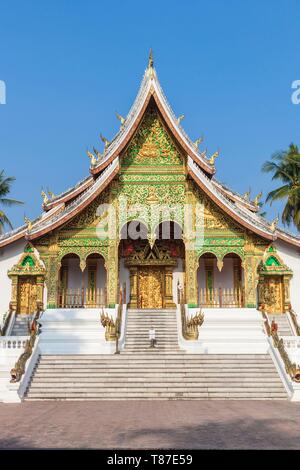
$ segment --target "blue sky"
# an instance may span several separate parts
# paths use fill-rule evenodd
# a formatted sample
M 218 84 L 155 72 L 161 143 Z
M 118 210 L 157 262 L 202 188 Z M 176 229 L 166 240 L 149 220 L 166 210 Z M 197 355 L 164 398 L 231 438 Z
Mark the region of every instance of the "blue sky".
M 41 212 L 41 187 L 48 188 L 58 194 L 89 174 L 89 164 L 85 149 L 94 145 L 102 150 L 98 136 L 100 131 L 110 139 L 120 127 L 114 111 L 126 115 L 136 94 L 146 65 L 149 48 L 153 47 L 156 68 L 162 86 L 176 114 L 185 114 L 184 127 L 193 140 L 204 134 L 204 146 L 211 153 L 220 148 L 221 154 L 217 162 L 217 178 L 242 194 L 251 187 L 253 197 L 262 190 L 265 194 L 274 187 L 269 175 L 261 174 L 261 165 L 274 151 L 286 148 L 292 142 L 300 144 L 300 106 L 291 103 L 292 81 L 300 79 L 299 54 L 299 2 L 291 0 L 213 1 L 140 1 L 46 0 L 0 1 L 1 22 L 0 33 L 0 80 L 6 81 L 7 105 L 0 105 L 0 166 L 7 174 L 16 176 L 11 196 L 26 202 L 21 208 L 6 209 L 15 227 L 22 224 L 24 213 L 31 219 Z M 266 210 L 271 220 L 280 209 L 280 204 Z

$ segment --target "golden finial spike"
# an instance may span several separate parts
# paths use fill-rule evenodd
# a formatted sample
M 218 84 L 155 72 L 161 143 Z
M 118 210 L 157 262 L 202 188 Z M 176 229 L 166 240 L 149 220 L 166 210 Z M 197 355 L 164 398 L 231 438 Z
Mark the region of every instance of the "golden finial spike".
M 195 146 L 197 150 L 199 146 L 203 141 L 203 137 L 201 137 L 197 139 L 194 143 Z
M 251 200 L 250 199 L 250 195 L 251 191 L 250 188 L 248 191 L 244 193 L 243 198 L 244 199 L 247 201 Z
M 177 123 L 179 126 L 181 122 L 185 117 L 185 115 L 183 114 L 181 115 L 177 118 Z
M 102 159 L 103 155 L 104 154 L 102 154 L 94 147 L 93 146 L 93 151 L 96 156 L 98 161 Z
M 262 197 L 262 193 L 263 195 L 262 190 L 255 198 L 253 202 L 256 207 L 260 206 L 259 205 L 259 203 Z
M 279 216 L 277 216 L 272 222 L 270 225 L 270 228 L 273 233 L 275 232 L 279 222 Z
M 121 125 L 122 127 L 125 123 L 126 119 L 118 113 L 117 112 L 115 113 L 117 118 L 121 123 Z
M 150 48 L 148 62 L 148 68 L 153 68 L 154 65 L 153 52 L 152 48 Z
M 50 198 L 50 199 L 54 199 L 55 198 L 55 194 L 48 189 L 47 192 Z
M 110 144 L 110 141 L 107 139 L 100 133 L 100 138 L 104 144 L 105 149 L 105 151 Z
M 87 154 L 90 159 L 91 164 L 92 168 L 95 164 L 96 166 L 97 160 L 97 159 L 95 155 L 87 150 Z
M 32 230 L 32 224 L 31 220 L 24 215 L 24 221 L 26 225 L 27 223 L 27 229 L 28 231 Z
M 41 193 L 41 195 L 43 199 L 43 204 L 47 204 L 49 201 L 49 199 L 46 193 L 42 190 Z
M 216 158 L 219 156 L 219 151 L 217 151 L 210 157 L 209 162 L 209 164 L 213 166 L 214 166 Z

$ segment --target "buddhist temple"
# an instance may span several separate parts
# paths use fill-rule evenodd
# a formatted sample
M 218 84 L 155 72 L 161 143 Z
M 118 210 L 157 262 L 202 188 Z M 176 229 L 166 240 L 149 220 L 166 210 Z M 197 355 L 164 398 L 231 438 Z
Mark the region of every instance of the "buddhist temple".
M 174 115 L 158 79 L 152 52 L 135 100 L 126 117 L 119 115 L 120 129 L 112 139 L 100 134 L 99 145 L 93 142 L 88 153 L 90 166 L 83 180 L 61 194 L 42 192 L 42 211 L 39 217 L 0 237 L 0 303 L 2 318 L 1 352 L 7 376 L 0 389 L 0 400 L 46 399 L 175 398 L 299 398 L 299 328 L 297 318 L 300 308 L 300 238 L 278 227 L 278 220 L 268 221 L 260 215 L 260 194 L 252 200 L 249 194 L 240 195 L 220 182 L 216 176 L 219 151 L 208 156 L 199 137 L 190 138 L 183 129 L 183 117 Z M 70 363 L 75 369 L 78 359 L 85 361 L 87 371 L 104 361 L 108 368 L 129 357 L 140 358 L 146 364 L 170 361 L 184 370 L 185 361 L 201 366 L 201 361 L 217 358 L 216 378 L 228 367 L 238 367 L 244 373 L 261 362 L 266 374 L 261 377 L 256 369 L 246 387 L 226 388 L 226 381 L 207 392 L 207 384 L 204 392 L 195 378 L 194 389 L 177 378 L 167 389 L 163 371 L 160 384 L 145 386 L 142 392 L 138 386 L 130 393 L 120 385 L 110 389 L 104 381 L 88 390 L 78 378 L 78 388 L 69 385 L 63 392 L 57 385 L 59 378 L 50 386 L 46 380 L 38 386 L 38 374 L 48 363 L 51 370 L 54 356 L 60 364 Z M 153 351 L 148 348 L 148 329 L 154 324 L 157 336 L 157 346 Z M 209 362 L 212 374 L 215 366 Z

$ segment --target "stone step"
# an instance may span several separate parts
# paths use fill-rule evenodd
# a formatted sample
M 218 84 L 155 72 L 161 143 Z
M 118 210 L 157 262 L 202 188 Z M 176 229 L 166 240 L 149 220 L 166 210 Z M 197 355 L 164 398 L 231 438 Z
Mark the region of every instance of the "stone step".
M 145 334 L 149 332 L 149 328 L 148 328 L 144 325 L 128 325 L 126 331 L 127 334 L 135 334 L 138 332 L 137 331 L 143 334 Z M 157 335 L 159 333 L 168 335 L 169 334 L 177 334 L 177 328 L 173 327 L 175 326 L 173 325 L 169 327 L 165 325 L 161 326 L 159 326 L 155 325 L 155 330 Z
M 40 357 L 32 377 L 26 399 L 31 400 L 176 400 L 227 399 L 286 399 L 286 393 L 270 356 L 266 355 L 215 355 L 187 354 L 181 351 L 144 349 L 137 350 L 137 343 L 133 341 L 132 352 L 123 351 L 120 355 L 81 355 L 53 356 L 49 355 Z
M 219 361 L 225 359 L 239 359 L 243 361 L 247 361 L 250 359 L 257 359 L 266 360 L 273 364 L 271 357 L 267 354 L 203 354 L 187 354 L 181 350 L 180 353 L 174 353 L 170 355 L 173 357 L 178 357 L 179 355 L 190 358 L 197 358 L 203 360 L 213 360 L 217 359 Z M 38 360 L 44 360 L 48 359 L 52 360 L 56 360 L 75 359 L 73 360 L 82 359 L 89 359 L 93 360 L 99 358 L 97 359 L 108 358 L 114 358 L 114 355 L 86 354 L 80 354 L 76 355 L 72 354 L 59 355 L 51 354 L 43 354 Z M 125 358 L 127 354 L 123 353 L 117 358 Z M 147 354 L 147 360 L 149 357 Z
M 244 362 L 239 363 L 231 362 L 220 363 L 218 362 L 200 362 L 196 360 L 187 360 L 181 359 L 177 361 L 171 358 L 167 359 L 158 357 L 152 357 L 151 360 L 135 358 L 135 355 L 133 359 L 128 358 L 118 361 L 116 358 L 100 361 L 91 362 L 81 361 L 75 364 L 73 361 L 57 361 L 53 362 L 43 361 L 40 362 L 40 367 L 46 368 L 45 367 L 61 366 L 68 365 L 66 366 L 76 367 L 77 365 L 81 365 L 92 368 L 102 364 L 111 365 L 119 365 L 120 368 L 126 365 L 130 366 L 150 364 L 159 366 L 160 365 L 164 367 L 168 365 L 174 365 L 178 367 L 183 367 L 185 368 L 191 366 L 207 367 L 213 369 L 217 368 L 221 369 L 224 367 L 231 367 L 242 368 L 245 370 L 253 368 L 258 369 L 261 365 L 264 368 L 273 367 L 274 364 L 261 362 L 245 364 Z
M 127 348 L 132 346 L 137 347 L 144 347 L 149 348 L 150 346 L 150 341 L 149 339 L 145 340 L 131 339 L 127 339 L 129 340 L 126 340 L 124 349 L 126 350 Z M 160 339 L 156 339 L 155 347 L 164 346 L 177 347 L 179 343 L 175 340 Z
M 193 387 L 190 383 L 188 387 L 170 384 L 170 387 L 164 386 L 153 386 L 153 384 L 144 387 L 133 384 L 130 388 L 129 384 L 125 387 L 117 386 L 119 387 L 101 387 L 104 394 L 113 394 L 123 395 L 127 393 L 132 394 L 170 393 L 175 394 L 184 393 L 188 394 L 203 393 L 211 394 L 212 393 L 219 393 L 221 392 L 226 395 L 228 393 L 258 393 L 267 394 L 266 390 L 261 384 L 256 387 L 251 387 L 247 386 L 243 387 L 225 387 L 220 390 L 219 386 L 214 387 L 212 386 L 209 387 L 205 386 L 201 387 L 197 386 Z M 47 384 L 47 393 L 68 394 L 72 395 L 79 393 L 84 393 L 90 395 L 99 393 L 99 388 L 94 386 L 86 387 L 88 386 L 75 386 L 59 388 L 60 387 L 52 387 Z M 32 386 L 31 394 L 38 393 L 43 393 L 43 385 L 41 390 L 37 387 Z M 278 393 L 281 394 L 282 392 L 280 387 L 276 388 L 272 386 L 272 393 L 274 394 Z
M 128 396 L 124 397 L 110 397 L 109 401 L 115 402 L 126 401 L 170 401 L 194 401 L 196 402 L 205 400 L 216 401 L 227 401 L 229 402 L 234 400 L 245 401 L 255 401 L 259 400 L 268 401 L 286 401 L 286 397 L 281 396 L 275 397 L 270 397 L 266 396 L 260 397 L 255 396 L 251 397 L 238 397 L 234 396 L 220 397 L 216 397 L 212 396 L 206 397 L 201 396 L 189 397 L 184 396 L 178 397 L 166 397 L 162 396 L 158 397 L 154 396 L 150 397 L 135 397 Z M 65 402 L 98 402 L 108 401 L 107 397 L 65 397 L 61 398 L 53 397 L 37 397 L 33 398 L 26 398 L 26 401 L 37 402 L 66 401 Z
M 179 346 L 174 347 L 169 349 L 170 348 L 165 348 L 162 346 L 158 347 L 152 348 L 150 349 L 149 347 L 139 348 L 135 347 L 129 348 L 129 347 L 125 350 L 126 354 L 134 354 L 145 353 L 149 352 L 149 354 L 152 354 L 154 350 L 157 354 L 162 353 L 169 353 L 176 352 L 176 351 L 180 352 Z
M 172 373 L 173 371 L 178 369 L 176 365 L 177 364 L 165 366 L 152 365 L 145 370 L 145 364 L 140 364 L 133 367 L 129 366 L 109 364 L 106 364 L 88 368 L 85 366 L 80 367 L 76 367 L 77 371 L 83 369 L 85 373 L 90 373 L 105 369 L 113 371 L 117 370 L 124 371 L 132 370 L 136 371 L 140 370 L 143 372 L 152 371 L 159 372 Z M 212 371 L 212 368 L 208 367 L 203 367 L 196 365 L 182 368 L 186 372 L 203 372 Z M 72 366 L 53 366 L 51 370 L 59 371 L 65 373 L 67 373 L 69 369 L 73 370 L 75 368 Z M 260 367 L 259 369 L 254 367 L 249 368 L 249 372 L 255 372 L 262 371 L 267 372 L 269 368 Z M 238 371 L 242 372 L 241 367 L 233 367 L 229 366 L 226 371 L 231 371 L 235 372 Z M 216 375 L 224 371 L 225 368 L 217 367 L 213 369 L 214 374 Z M 40 364 L 39 369 L 41 371 L 49 371 L 49 367 L 44 367 Z M 248 369 L 244 369 L 244 372 L 247 373 Z
M 140 324 L 151 324 L 152 322 L 156 324 L 171 324 L 175 322 L 176 325 L 176 317 L 171 316 L 165 317 L 158 317 L 150 316 L 146 318 L 146 317 L 135 316 L 129 317 L 131 316 L 127 317 L 127 322 L 129 322 L 133 324 L 139 323 Z
M 126 368 L 126 370 L 121 367 L 118 369 L 113 369 L 113 377 L 145 377 L 145 380 L 152 377 L 175 378 L 179 378 L 183 377 L 190 378 L 198 377 L 217 378 L 224 379 L 230 377 L 236 377 L 256 379 L 266 378 L 278 378 L 279 376 L 274 375 L 273 371 L 267 372 L 264 370 L 252 370 L 251 372 L 239 370 L 218 371 L 218 375 L 215 371 L 205 370 L 197 370 L 193 369 L 187 370 L 183 368 L 178 370 L 167 370 L 163 368 L 159 370 L 153 370 L 151 369 L 146 371 Z M 98 378 L 105 377 L 112 377 L 111 370 L 110 368 L 102 369 L 97 371 L 93 370 L 84 371 L 80 370 L 76 371 L 72 370 L 66 371 L 65 369 L 61 370 L 43 369 L 38 368 L 33 377 L 92 377 Z
M 79 392 L 75 394 L 59 393 L 55 392 L 49 392 L 41 393 L 43 392 L 32 393 L 26 400 L 30 400 L 42 399 L 47 400 L 51 399 L 56 400 L 73 400 L 77 399 L 90 400 L 125 400 L 131 399 L 135 400 L 154 399 L 184 399 L 182 398 L 191 399 L 218 399 L 222 400 L 226 399 L 235 400 L 233 399 L 256 400 L 264 399 L 276 400 L 281 399 L 286 400 L 286 394 L 279 392 L 238 392 L 234 391 L 225 393 L 223 392 L 204 392 L 200 393 L 198 392 L 182 393 L 178 394 L 174 393 L 148 393 L 144 391 L 141 393 L 134 393 L 132 392 L 125 395 L 122 393 L 113 393 L 108 396 L 103 394 L 102 392 L 92 393 Z
M 76 386 L 84 384 L 88 386 L 93 386 L 100 383 L 104 386 L 112 386 L 126 383 L 126 386 L 139 385 L 147 386 L 147 384 L 157 384 L 165 386 L 167 384 L 174 384 L 174 386 L 185 386 L 186 384 L 200 386 L 207 386 L 213 384 L 218 384 L 218 386 L 223 387 L 224 385 L 224 377 L 201 377 L 203 376 L 193 377 L 183 376 L 184 380 L 183 382 L 180 377 L 173 377 L 172 375 L 164 377 L 152 376 L 124 376 L 124 375 L 109 377 L 110 376 L 91 377 L 90 382 L 88 377 L 76 377 L 67 375 L 65 376 L 55 376 L 51 377 L 39 376 L 35 376 L 32 382 L 32 386 L 45 383 L 62 387 L 69 383 L 75 384 Z M 240 379 L 238 376 L 233 377 L 229 376 L 226 379 L 226 386 L 242 385 L 249 384 L 252 386 L 262 385 L 266 383 L 281 385 L 281 380 L 271 376 L 265 378 L 261 376 L 254 380 L 253 377 L 245 376 Z
M 196 363 L 200 365 L 204 364 L 208 364 L 213 367 L 214 365 L 222 367 L 223 364 L 238 365 L 243 365 L 247 367 L 251 364 L 252 366 L 261 364 L 270 366 L 274 364 L 270 361 L 267 362 L 261 359 L 244 361 L 231 359 L 218 360 L 216 359 L 208 360 L 197 357 L 190 357 L 187 355 L 177 357 L 176 354 L 161 358 L 157 358 L 155 355 L 152 357 L 146 355 L 143 357 L 138 356 L 133 358 L 131 356 L 120 354 L 119 356 L 113 355 L 107 355 L 103 357 L 94 359 L 87 359 L 81 358 L 76 360 L 72 359 L 41 359 L 39 364 L 56 364 L 54 365 L 63 364 L 69 364 L 73 365 L 82 364 L 88 364 L 92 366 L 97 364 L 110 363 L 108 364 L 115 363 L 119 364 L 122 363 L 132 364 L 143 363 L 150 363 L 167 364 L 171 362 L 177 365 L 188 365 L 192 363 Z

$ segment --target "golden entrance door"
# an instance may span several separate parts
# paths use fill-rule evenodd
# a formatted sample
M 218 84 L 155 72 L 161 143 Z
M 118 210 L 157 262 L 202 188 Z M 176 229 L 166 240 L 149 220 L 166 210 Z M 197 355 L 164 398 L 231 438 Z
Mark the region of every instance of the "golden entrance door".
M 23 314 L 33 314 L 36 310 L 37 292 L 36 277 L 34 276 L 20 276 L 18 284 L 18 313 Z
M 148 267 L 139 270 L 138 277 L 138 307 L 143 308 L 158 309 L 163 308 L 163 286 L 164 272 L 159 268 Z
M 264 294 L 264 298 L 265 308 L 268 313 L 283 313 L 284 309 L 283 298 L 283 284 L 281 276 L 266 276 L 265 279 Z

